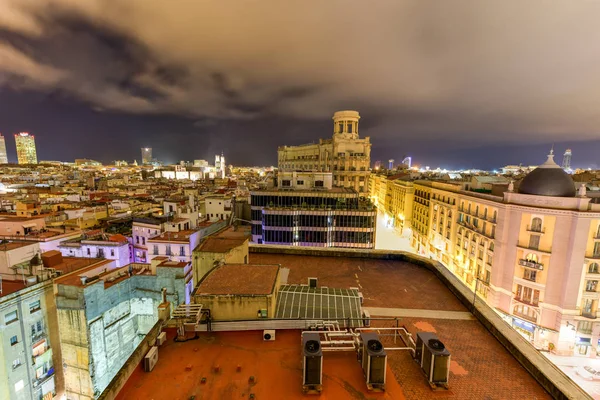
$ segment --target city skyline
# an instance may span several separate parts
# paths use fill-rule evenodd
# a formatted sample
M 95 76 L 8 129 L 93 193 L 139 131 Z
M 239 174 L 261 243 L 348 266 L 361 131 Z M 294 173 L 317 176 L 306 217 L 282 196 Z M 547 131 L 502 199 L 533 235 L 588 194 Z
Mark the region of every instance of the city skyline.
M 510 163 L 536 164 L 540 158 L 532 148 L 561 143 L 573 149 L 573 166 L 597 167 L 599 117 L 594 106 L 600 97 L 595 80 L 598 48 L 581 45 L 599 32 L 594 16 L 600 7 L 597 3 L 564 3 L 550 9 L 537 0 L 523 4 L 467 5 L 457 1 L 441 5 L 428 2 L 403 2 L 380 5 L 368 19 L 360 6 L 338 7 L 332 3 L 313 7 L 298 2 L 298 12 L 291 16 L 281 4 L 231 8 L 216 4 L 180 8 L 142 2 L 117 1 L 114 8 L 77 6 L 65 0 L 26 6 L 21 1 L 5 0 L 0 7 L 1 14 L 12 18 L 0 18 L 0 100 L 4 106 L 0 113 L 2 133 L 28 131 L 38 135 L 40 159 L 133 159 L 141 146 L 153 147 L 158 158 L 171 162 L 212 155 L 225 149 L 232 164 L 274 163 L 276 155 L 260 150 L 279 145 L 310 142 L 328 130 L 330 113 L 342 109 L 357 109 L 363 116 L 362 135 L 373 137 L 373 158 L 384 160 L 410 155 L 421 164 L 458 168 L 476 167 L 487 169 L 500 166 L 496 152 L 506 152 Z M 355 28 L 332 30 L 329 15 L 335 14 Z M 139 16 L 134 23 L 124 16 L 132 12 Z M 310 32 L 301 28 L 307 20 L 312 24 Z M 223 17 L 227 24 L 216 25 Z

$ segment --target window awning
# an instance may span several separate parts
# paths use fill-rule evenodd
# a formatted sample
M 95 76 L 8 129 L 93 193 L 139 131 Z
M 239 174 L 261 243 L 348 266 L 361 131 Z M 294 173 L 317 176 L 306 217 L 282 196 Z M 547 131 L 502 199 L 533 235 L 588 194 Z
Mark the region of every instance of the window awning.
M 38 225 L 35 223 L 26 223 L 22 224 L 22 227 L 27 228 L 37 227 L 36 226 Z

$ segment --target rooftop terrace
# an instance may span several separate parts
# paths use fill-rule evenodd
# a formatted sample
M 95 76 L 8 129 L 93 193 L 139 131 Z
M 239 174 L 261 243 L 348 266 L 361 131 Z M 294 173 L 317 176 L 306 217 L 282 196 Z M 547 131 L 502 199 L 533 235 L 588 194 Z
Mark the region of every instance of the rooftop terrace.
M 278 264 L 289 269 L 288 284 L 305 284 L 308 277 L 319 277 L 318 285 L 339 288 L 357 287 L 364 296 L 364 306 L 373 316 L 387 316 L 386 320 L 372 320 L 374 327 L 404 325 L 409 332 L 434 331 L 452 354 L 449 391 L 432 391 L 419 367 L 407 351 L 388 351 L 388 384 L 386 394 L 367 393 L 361 369 L 354 353 L 326 353 L 323 358 L 323 399 L 415 399 L 444 398 L 465 400 L 500 399 L 547 399 L 552 398 L 538 383 L 465 307 L 451 291 L 429 270 L 407 262 L 357 258 L 251 253 L 249 262 L 257 264 Z M 253 392 L 257 399 L 301 399 L 302 365 L 299 331 L 278 330 L 275 342 L 263 342 L 259 331 L 199 333 L 199 340 L 177 343 L 171 340 L 159 350 L 159 361 L 154 372 L 146 373 L 138 366 L 117 399 L 150 398 L 188 398 L 193 395 L 198 399 L 221 399 L 246 398 Z M 256 384 L 248 384 L 249 375 L 256 377 Z M 213 372 L 215 365 L 220 367 L 220 373 Z M 205 384 L 200 383 L 202 377 L 208 378 Z

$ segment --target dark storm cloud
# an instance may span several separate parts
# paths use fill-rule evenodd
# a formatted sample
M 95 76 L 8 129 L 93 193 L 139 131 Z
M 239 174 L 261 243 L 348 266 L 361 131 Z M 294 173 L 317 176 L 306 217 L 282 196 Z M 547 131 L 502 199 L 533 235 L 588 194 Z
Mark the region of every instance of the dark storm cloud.
M 467 148 L 482 144 L 589 140 L 598 139 L 600 122 L 600 40 L 600 1 L 549 2 L 542 0 L 483 2 L 463 0 L 384 0 L 368 3 L 348 0 L 308 1 L 249 0 L 236 2 L 185 0 L 0 0 L 0 85 L 47 91 L 88 103 L 93 109 L 143 115 L 178 115 L 197 122 L 190 128 L 209 133 L 217 129 L 267 129 L 255 135 L 273 139 L 276 126 L 278 140 L 289 144 L 301 137 L 319 138 L 329 131 L 311 132 L 313 120 L 326 121 L 334 110 L 350 108 L 361 111 L 361 134 L 370 135 L 380 151 L 434 139 L 448 147 Z M 277 123 L 268 123 L 269 118 L 280 118 Z

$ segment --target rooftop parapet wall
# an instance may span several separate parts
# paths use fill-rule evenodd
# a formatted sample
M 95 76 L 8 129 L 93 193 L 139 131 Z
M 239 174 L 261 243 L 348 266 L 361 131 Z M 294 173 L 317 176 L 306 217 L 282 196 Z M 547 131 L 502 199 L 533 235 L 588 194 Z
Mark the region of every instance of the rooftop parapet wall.
M 348 257 L 404 261 L 426 268 L 432 271 L 473 314 L 482 324 L 555 399 L 593 399 L 557 367 L 553 364 L 511 327 L 492 309 L 480 300 L 473 303 L 473 292 L 440 263 L 432 260 L 409 253 L 400 251 L 328 248 L 302 248 L 290 246 L 260 245 L 250 245 L 250 253 L 263 253 L 329 257 Z

